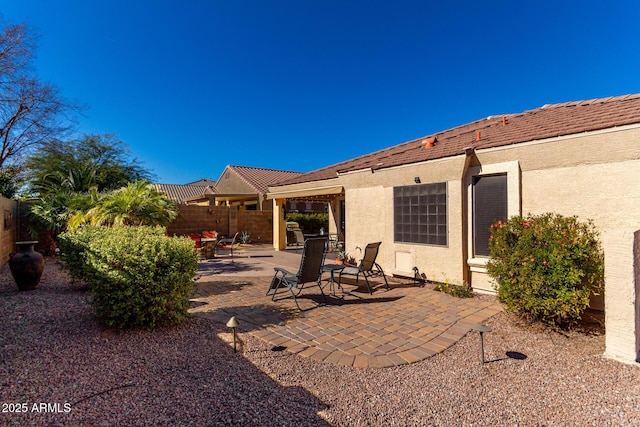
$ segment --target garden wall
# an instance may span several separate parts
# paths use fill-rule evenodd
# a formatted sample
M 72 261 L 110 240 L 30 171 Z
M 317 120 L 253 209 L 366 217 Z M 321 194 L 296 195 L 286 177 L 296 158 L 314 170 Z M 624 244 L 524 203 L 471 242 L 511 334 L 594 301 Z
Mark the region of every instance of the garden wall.
M 225 236 L 229 236 L 239 232 L 249 232 L 252 243 L 272 243 L 272 211 L 262 211 L 240 210 L 238 206 L 212 206 L 180 205 L 178 216 L 175 221 L 167 226 L 168 235 L 177 235 L 198 234 L 206 230 L 214 230 Z
M 2 216 L 0 226 L 0 266 L 4 265 L 9 259 L 9 254 L 15 251 L 15 244 L 17 232 L 18 216 L 18 202 L 0 196 L 0 213 Z

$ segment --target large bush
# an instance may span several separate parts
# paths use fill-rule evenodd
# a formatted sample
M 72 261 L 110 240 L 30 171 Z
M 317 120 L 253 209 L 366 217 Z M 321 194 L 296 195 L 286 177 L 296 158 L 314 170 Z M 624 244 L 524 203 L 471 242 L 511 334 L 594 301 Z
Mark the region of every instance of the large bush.
M 66 232 L 57 236 L 57 244 L 61 254 L 61 264 L 64 269 L 68 271 L 70 275 L 73 279 L 82 281 L 89 285 L 95 281 L 95 263 L 94 258 L 98 254 L 93 247 L 94 244 L 99 245 L 100 241 L 108 235 L 111 231 L 108 227 L 84 227 L 74 231 Z
M 578 322 L 589 303 L 591 294 L 600 292 L 603 283 L 604 259 L 597 232 L 591 222 L 581 222 L 575 217 L 564 217 L 557 214 L 548 213 L 539 216 L 517 217 L 491 225 L 489 273 L 497 282 L 498 298 L 507 308 L 525 318 L 541 322 L 554 327 L 568 327 Z
M 98 320 L 108 326 L 123 328 L 131 326 L 154 326 L 162 324 L 178 323 L 188 317 L 189 300 L 197 267 L 198 257 L 191 240 L 184 238 L 167 238 L 162 227 L 82 227 L 59 236 L 60 247 L 63 254 L 63 266 L 68 269 L 73 277 L 82 279 L 90 286 L 92 301 Z

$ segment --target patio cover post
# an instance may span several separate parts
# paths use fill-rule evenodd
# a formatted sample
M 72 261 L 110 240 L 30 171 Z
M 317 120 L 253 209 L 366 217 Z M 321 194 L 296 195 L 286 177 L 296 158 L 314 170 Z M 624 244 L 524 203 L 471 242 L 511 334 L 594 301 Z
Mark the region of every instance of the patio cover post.
M 273 246 L 275 250 L 286 250 L 286 223 L 284 217 L 285 211 L 286 199 L 277 199 L 273 198 Z

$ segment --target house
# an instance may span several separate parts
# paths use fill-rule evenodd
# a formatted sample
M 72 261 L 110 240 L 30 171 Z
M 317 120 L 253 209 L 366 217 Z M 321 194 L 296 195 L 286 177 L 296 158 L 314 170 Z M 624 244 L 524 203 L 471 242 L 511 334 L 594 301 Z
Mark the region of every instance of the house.
M 410 274 L 415 266 L 431 280 L 469 283 L 476 292 L 494 292 L 493 282 L 486 272 L 488 256 L 488 228 L 493 220 L 512 216 L 550 212 L 592 220 L 600 233 L 605 255 L 605 290 L 603 299 L 593 301 L 593 306 L 604 308 L 606 320 L 606 356 L 630 362 L 638 361 L 640 356 L 640 174 L 640 94 L 549 105 L 521 113 L 492 116 L 294 177 L 269 188 L 269 197 L 274 203 L 274 248 L 284 249 L 284 225 L 278 212 L 289 199 L 322 198 L 330 202 L 330 232 L 344 231 L 346 249 L 353 255 L 368 242 L 382 241 L 378 261 L 388 273 Z
M 213 192 L 213 189 L 216 184 L 215 181 L 207 179 L 202 179 L 191 183 L 183 184 L 162 184 L 156 183 L 152 185 L 154 189 L 165 194 L 170 199 L 180 205 L 185 205 L 187 201 Z
M 303 174 L 298 172 L 230 165 L 225 168 L 212 191 L 199 197 L 193 197 L 187 200 L 187 204 L 201 204 L 205 200 L 205 204 L 213 206 L 239 206 L 243 209 L 252 210 L 272 210 L 272 202 L 266 199 L 269 185 L 285 180 L 291 179 Z

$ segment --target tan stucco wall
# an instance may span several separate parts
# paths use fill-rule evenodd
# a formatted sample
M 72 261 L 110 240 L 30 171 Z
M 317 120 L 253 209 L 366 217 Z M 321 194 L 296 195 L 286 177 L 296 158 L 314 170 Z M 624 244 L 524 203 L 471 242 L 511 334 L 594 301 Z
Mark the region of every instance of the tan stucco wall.
M 566 215 L 576 215 L 584 219 L 592 219 L 597 227 L 602 230 L 613 228 L 626 228 L 640 225 L 640 175 L 631 171 L 640 171 L 640 159 L 623 162 L 583 165 L 546 170 L 537 170 L 522 172 L 523 212 L 537 214 L 552 210 L 561 212 Z
M 242 193 L 250 194 L 255 193 L 255 189 L 252 188 L 243 180 L 235 173 L 231 171 L 226 167 L 216 184 L 215 188 L 218 193 L 223 194 L 244 194 Z
M 558 138 L 551 140 L 477 152 L 478 163 L 484 165 L 518 160 L 521 172 L 520 202 L 522 215 L 555 212 L 565 215 L 576 215 L 583 220 L 592 219 L 600 233 L 615 229 L 640 227 L 640 180 L 636 171 L 640 170 L 640 128 L 634 126 L 625 128 L 602 131 L 576 136 Z M 480 278 L 481 274 L 475 274 L 476 282 L 485 284 L 491 281 L 487 278 Z
M 617 229 L 604 232 L 602 238 L 605 254 L 605 279 L 606 285 L 605 302 L 606 312 L 605 310 L 606 347 L 605 356 L 627 362 L 637 361 L 640 353 L 640 334 L 638 329 L 640 325 L 640 311 L 639 307 L 640 297 L 640 231 L 632 229 Z
M 356 247 L 364 248 L 367 243 L 382 241 L 377 261 L 388 274 L 413 275 L 411 268 L 415 266 L 431 280 L 443 281 L 447 279 L 463 283 L 463 272 L 462 242 L 461 229 L 462 214 L 460 177 L 464 166 L 464 155 L 425 164 L 411 165 L 397 168 L 346 174 L 340 177 L 345 188 L 346 208 L 346 250 L 358 259 L 362 254 Z M 434 245 L 395 243 L 393 232 L 393 188 L 397 186 L 415 185 L 414 177 L 419 177 L 422 184 L 441 182 L 448 182 L 448 215 L 449 241 L 446 247 Z

